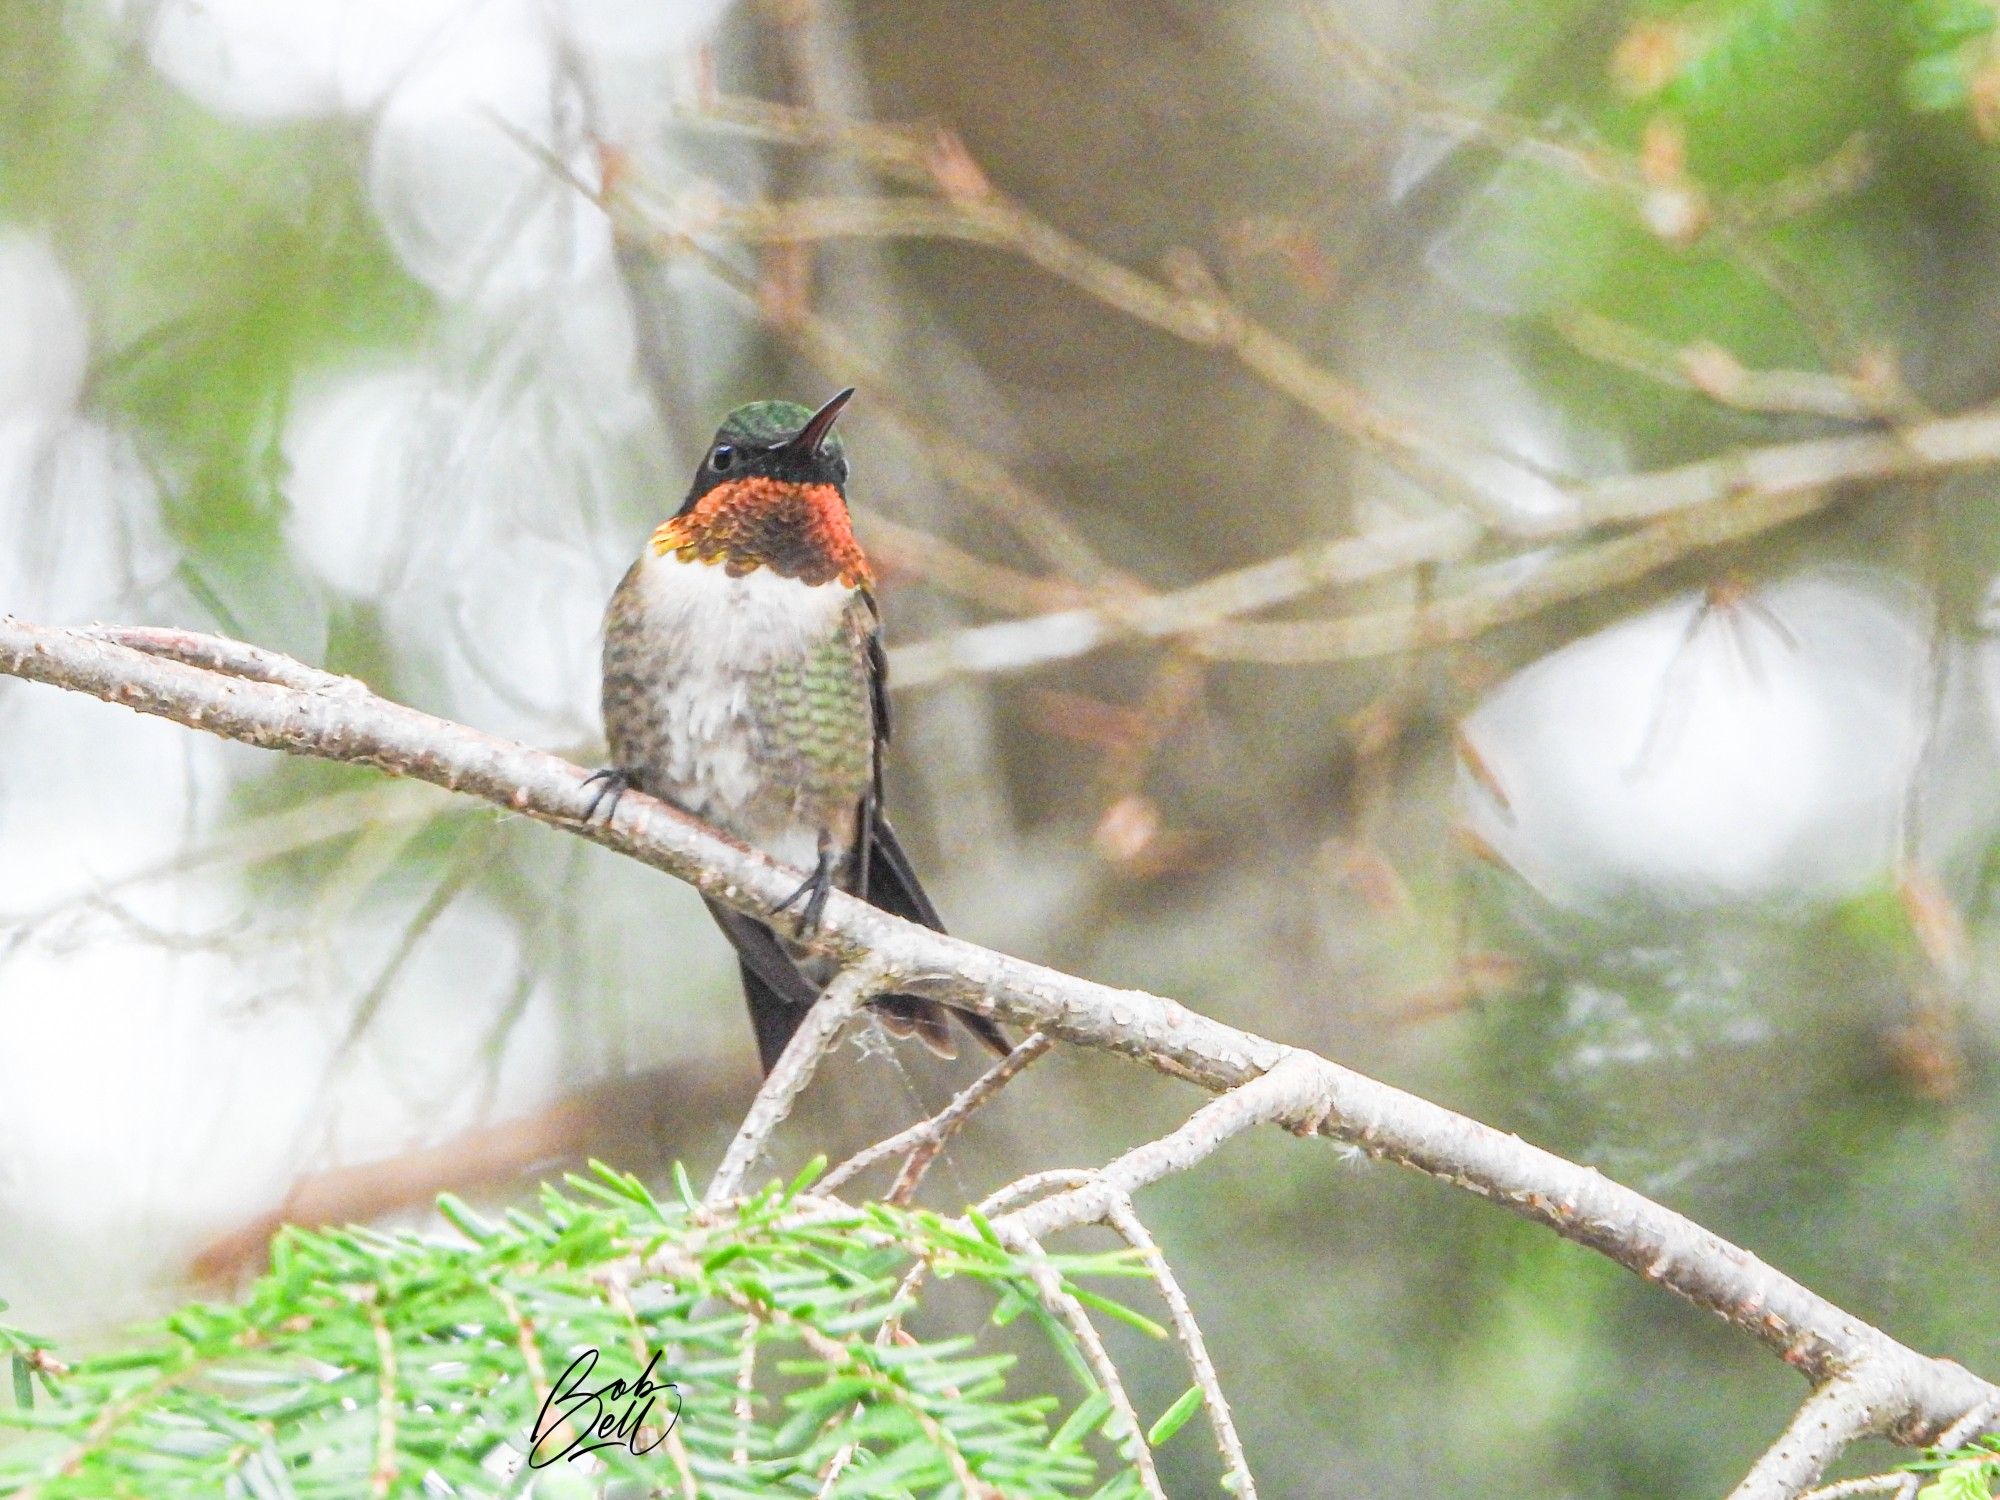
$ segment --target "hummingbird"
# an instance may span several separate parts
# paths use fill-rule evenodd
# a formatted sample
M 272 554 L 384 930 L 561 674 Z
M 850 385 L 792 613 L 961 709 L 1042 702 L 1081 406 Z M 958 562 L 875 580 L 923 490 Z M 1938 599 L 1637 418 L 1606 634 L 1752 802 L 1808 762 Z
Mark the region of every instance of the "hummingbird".
M 800 904 L 803 930 L 816 930 L 830 892 L 837 888 L 937 931 L 944 927 L 884 813 L 882 763 L 890 732 L 885 655 L 870 563 L 854 536 L 844 493 L 850 465 L 834 422 L 854 392 L 848 387 L 816 410 L 780 400 L 740 405 L 724 418 L 677 513 L 658 526 L 610 599 L 604 630 L 602 712 L 613 765 L 597 774 L 597 802 L 635 787 L 788 865 L 811 872 L 777 909 Z M 831 962 L 778 935 L 768 924 L 709 901 L 710 912 L 736 951 L 763 1070 L 767 1075 L 835 968 Z M 956 1055 L 945 1007 L 934 1001 L 894 993 L 871 1002 L 876 1019 L 894 1036 L 914 1035 L 942 1057 Z M 991 1020 L 959 1011 L 959 1021 L 1003 1055 L 1009 1040 Z

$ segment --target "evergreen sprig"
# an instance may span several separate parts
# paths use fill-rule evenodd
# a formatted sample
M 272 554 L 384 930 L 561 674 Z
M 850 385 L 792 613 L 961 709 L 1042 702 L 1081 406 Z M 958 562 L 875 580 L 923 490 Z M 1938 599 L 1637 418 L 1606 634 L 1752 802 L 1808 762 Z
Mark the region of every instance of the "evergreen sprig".
M 271 1268 L 237 1304 L 190 1304 L 143 1332 L 130 1348 L 59 1364 L 44 1341 L 0 1328 L 0 1352 L 43 1384 L 0 1411 L 0 1491 L 63 1497 L 219 1495 L 266 1497 L 600 1493 L 632 1480 L 646 1493 L 750 1497 L 797 1494 L 866 1495 L 1122 1496 L 1137 1492 L 1137 1476 L 1108 1443 L 1092 1443 L 1110 1410 L 1055 1319 L 1034 1319 L 1084 1377 L 1075 1402 L 1009 1391 L 1010 1354 L 981 1346 L 988 1332 L 1038 1300 L 1027 1268 L 993 1239 L 931 1213 L 805 1197 L 807 1179 L 763 1192 L 730 1216 L 701 1213 L 690 1194 L 663 1205 L 638 1179 L 602 1167 L 543 1194 L 539 1213 L 513 1212 L 489 1224 L 449 1197 L 439 1205 L 458 1235 L 286 1230 L 273 1245 Z M 653 1383 L 673 1382 L 640 1420 L 633 1400 L 610 1400 L 605 1412 L 637 1423 L 638 1438 L 533 1469 L 521 1463 L 539 1423 L 545 1461 L 589 1425 L 588 1407 L 571 1406 L 572 1427 L 550 1431 L 569 1391 L 637 1379 L 654 1355 Z M 977 1334 L 919 1338 L 902 1329 L 918 1299 L 899 1289 L 920 1262 L 928 1285 L 953 1278 L 979 1287 L 992 1313 Z M 1125 1253 L 1050 1257 L 1072 1291 L 1077 1278 L 1144 1274 Z M 598 1356 L 579 1386 L 564 1375 L 590 1349 Z
M 1917 1500 L 1993 1500 L 2000 1487 L 2000 1434 L 1991 1434 L 1968 1446 L 1931 1452 L 1922 1459 L 1905 1466 L 1908 1471 L 1923 1473 L 1930 1476 L 1918 1493 Z

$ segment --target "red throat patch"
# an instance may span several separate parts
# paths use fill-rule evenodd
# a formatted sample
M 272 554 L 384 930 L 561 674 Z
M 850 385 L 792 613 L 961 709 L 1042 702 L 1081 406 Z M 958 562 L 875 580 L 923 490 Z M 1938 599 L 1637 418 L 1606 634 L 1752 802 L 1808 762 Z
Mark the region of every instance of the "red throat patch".
M 872 587 L 872 570 L 852 531 L 846 504 L 837 488 L 830 484 L 803 485 L 760 476 L 722 483 L 709 490 L 687 514 L 666 521 L 653 532 L 652 547 L 657 556 L 671 554 L 686 562 L 721 563 L 731 576 L 740 576 L 761 567 L 814 586 L 838 580 L 848 588 Z

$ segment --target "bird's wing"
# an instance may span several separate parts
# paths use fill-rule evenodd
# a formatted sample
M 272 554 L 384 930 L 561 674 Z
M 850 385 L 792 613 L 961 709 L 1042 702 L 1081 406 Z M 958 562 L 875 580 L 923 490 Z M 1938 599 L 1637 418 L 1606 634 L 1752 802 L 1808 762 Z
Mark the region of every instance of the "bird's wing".
M 877 808 L 866 833 L 872 847 L 872 882 L 864 898 L 883 910 L 943 933 L 944 923 L 921 886 L 893 830 Z M 1012 1042 L 992 1020 L 974 1013 L 949 1009 L 935 1002 L 900 995 L 886 997 L 879 1005 L 893 1016 L 908 1016 L 910 1025 L 931 1048 L 947 1056 L 954 1055 L 945 1021 L 947 1013 L 952 1014 L 986 1046 L 1002 1057 L 1012 1050 Z
M 760 921 L 707 900 L 709 912 L 737 952 L 744 990 L 758 1045 L 762 1070 L 767 1076 L 818 996 L 818 990 L 802 975 L 774 932 Z
M 884 814 L 881 789 L 883 753 L 891 735 L 886 656 L 873 599 L 863 592 L 868 628 L 867 653 L 875 732 L 875 762 L 871 788 L 863 803 L 856 859 L 859 895 L 878 908 L 942 933 L 944 922 L 922 887 L 912 865 Z M 890 995 L 875 1003 L 890 1029 L 898 1034 L 916 1033 L 930 1049 L 944 1056 L 956 1055 L 947 1020 L 947 1007 L 908 995 Z M 1004 1057 L 1011 1049 L 1011 1041 L 990 1019 L 960 1010 L 954 1014 L 983 1043 Z

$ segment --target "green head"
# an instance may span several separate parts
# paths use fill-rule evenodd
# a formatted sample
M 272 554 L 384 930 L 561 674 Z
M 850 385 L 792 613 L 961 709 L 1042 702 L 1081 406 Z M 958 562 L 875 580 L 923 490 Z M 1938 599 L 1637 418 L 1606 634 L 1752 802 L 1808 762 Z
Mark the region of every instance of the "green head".
M 767 400 L 745 404 L 734 409 L 725 417 L 716 435 L 716 443 L 728 443 L 743 449 L 766 448 L 787 444 L 800 435 L 818 413 L 797 403 L 779 400 Z M 829 411 L 820 434 L 819 449 L 824 454 L 844 458 L 844 445 L 840 436 L 830 430 L 832 420 L 851 391 L 845 391 L 828 404 Z
M 765 478 L 796 486 L 830 485 L 843 494 L 849 468 L 843 442 L 831 428 L 853 391 L 851 387 L 838 393 L 816 411 L 788 401 L 759 401 L 737 407 L 725 417 L 697 473 L 681 513 L 686 514 L 705 494 L 723 484 L 750 478 Z

